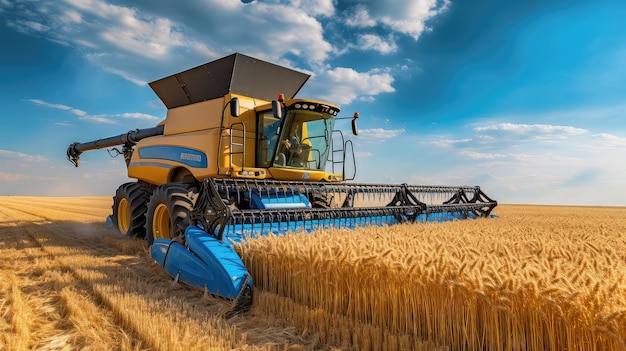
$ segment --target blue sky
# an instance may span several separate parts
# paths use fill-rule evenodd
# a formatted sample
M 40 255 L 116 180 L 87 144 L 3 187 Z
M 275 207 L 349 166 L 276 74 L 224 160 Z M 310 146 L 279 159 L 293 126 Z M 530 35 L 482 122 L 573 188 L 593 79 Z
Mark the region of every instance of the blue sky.
M 500 203 L 595 205 L 626 205 L 626 24 L 626 4 L 623 0 L 481 1 L 393 0 L 389 1 L 287 0 L 250 1 L 230 0 L 180 1 L 126 0 L 0 0 L 0 119 L 0 194 L 62 196 L 89 195 L 112 195 L 120 184 L 127 181 L 124 162 L 102 150 L 85 153 L 78 169 L 65 160 L 65 150 L 71 142 L 101 138 L 156 125 L 167 111 L 146 83 L 237 51 L 313 74 L 298 96 L 325 100 L 341 106 L 344 117 L 358 110 L 360 134 L 355 141 L 359 182 L 465 185 L 477 185 Z M 339 122 L 337 127 L 349 131 L 349 122 Z

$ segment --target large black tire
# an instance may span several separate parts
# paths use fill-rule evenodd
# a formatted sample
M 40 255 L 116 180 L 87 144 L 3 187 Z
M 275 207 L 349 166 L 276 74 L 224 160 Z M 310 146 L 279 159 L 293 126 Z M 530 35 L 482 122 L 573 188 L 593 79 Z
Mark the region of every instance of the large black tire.
M 113 202 L 111 219 L 114 227 L 117 232 L 124 236 L 145 238 L 145 234 L 146 212 L 148 199 L 150 194 L 140 183 L 125 183 L 118 188 L 113 198 Z
M 333 200 L 334 196 L 328 193 L 313 193 L 309 195 L 309 200 L 311 203 L 313 208 L 332 208 L 337 207 L 333 204 Z
M 175 238 L 184 234 L 184 230 L 190 225 L 190 213 L 193 209 L 197 198 L 197 188 L 191 185 L 182 183 L 169 183 L 157 187 L 148 201 L 145 227 L 147 243 L 151 246 L 155 239 L 159 238 L 170 239 Z

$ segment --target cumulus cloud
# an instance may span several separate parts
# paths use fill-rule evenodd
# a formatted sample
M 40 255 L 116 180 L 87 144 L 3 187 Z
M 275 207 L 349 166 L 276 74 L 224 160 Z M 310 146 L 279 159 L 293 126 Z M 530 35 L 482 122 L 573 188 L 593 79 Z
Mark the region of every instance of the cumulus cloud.
M 446 0 L 442 1 L 432 0 L 392 0 L 384 1 L 370 0 L 368 1 L 363 1 L 346 11 L 346 24 L 358 28 L 367 28 L 381 25 L 394 31 L 400 33 L 407 35 L 417 40 L 424 31 L 428 30 L 427 21 L 448 9 L 450 1 Z
M 307 91 L 311 91 L 322 99 L 340 104 L 347 104 L 359 97 L 366 100 L 382 93 L 390 93 L 396 91 L 392 85 L 394 79 L 392 75 L 386 71 L 374 70 L 367 72 L 359 72 L 351 68 L 342 67 L 338 67 L 319 74 L 314 77 L 313 82 Z
M 53 41 L 76 47 L 78 53 L 98 65 L 133 82 L 141 84 L 169 73 L 174 69 L 185 69 L 236 51 L 242 51 L 260 58 L 290 64 L 284 56 L 295 55 L 308 62 L 322 64 L 333 47 L 324 39 L 322 24 L 315 18 L 332 16 L 334 12 L 333 0 L 296 0 L 286 3 L 276 1 L 243 3 L 239 0 L 198 2 L 194 1 L 156 4 L 152 1 L 136 1 L 129 5 L 109 3 L 103 0 L 66 0 L 56 2 L 38 3 L 11 1 L 10 14 L 7 18 L 8 25 L 23 32 L 42 35 Z M 245 27 L 232 24 L 246 22 Z
M 391 36 L 384 38 L 374 34 L 364 34 L 359 37 L 358 42 L 358 47 L 364 50 L 372 50 L 377 51 L 383 54 L 388 54 L 396 52 L 399 49 L 395 41 L 395 38 Z
M 94 123 L 107 124 L 118 124 L 117 119 L 130 119 L 150 121 L 156 121 L 161 118 L 148 114 L 135 112 L 133 113 L 105 114 L 91 115 L 84 111 L 62 104 L 51 103 L 38 99 L 27 99 L 24 100 L 43 107 L 56 109 L 65 110 L 79 117 L 80 120 Z M 56 124 L 63 124 L 67 125 L 67 122 L 57 122 Z
M 353 7 L 349 13 L 348 11 L 345 22 L 349 26 L 354 27 L 358 27 L 362 28 L 371 27 L 375 26 L 377 23 L 375 19 L 371 18 L 367 7 L 363 4 L 360 4 Z
M 351 50 L 366 50 L 385 55 L 399 51 L 396 41 L 399 35 L 406 35 L 416 39 L 427 27 L 425 23 L 447 8 L 447 1 L 421 0 L 366 1 L 355 6 L 346 1 L 326 0 L 276 0 L 243 2 L 239 0 L 221 0 L 162 2 L 143 0 L 110 2 L 106 0 L 63 0 L 51 2 L 36 2 L 13 0 L 2 0 L 7 25 L 22 32 L 44 37 L 52 41 L 74 48 L 77 54 L 106 71 L 120 76 L 139 85 L 188 68 L 210 61 L 237 51 L 272 62 L 310 72 L 316 76 L 317 92 L 325 91 L 320 87 L 335 87 L 341 98 L 337 103 L 344 104 L 356 100 L 372 102 L 379 93 L 393 92 L 393 71 L 380 67 L 357 70 L 351 67 L 333 67 L 331 63 L 335 55 Z M 363 33 L 354 33 L 355 37 L 345 38 L 346 27 L 363 28 Z M 354 79 L 342 84 L 342 78 L 355 79 L 364 78 L 364 85 L 355 84 Z M 310 96 L 317 99 L 327 95 Z

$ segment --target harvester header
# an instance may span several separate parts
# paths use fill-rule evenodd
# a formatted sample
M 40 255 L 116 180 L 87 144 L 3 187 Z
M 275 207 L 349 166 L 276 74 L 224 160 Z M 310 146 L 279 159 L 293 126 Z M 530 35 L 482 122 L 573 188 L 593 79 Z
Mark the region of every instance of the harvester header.
M 334 127 L 340 111 L 339 105 L 295 96 L 309 78 L 308 74 L 236 53 L 152 82 L 150 86 L 168 109 L 166 118 L 155 127 L 135 130 L 116 136 L 82 143 L 71 143 L 67 150 L 68 159 L 77 166 L 80 154 L 88 150 L 122 145 L 122 150 L 112 149 L 124 155 L 129 177 L 137 180 L 120 185 L 113 198 L 112 212 L 107 221 L 115 230 L 124 235 L 146 238 L 151 248 L 151 255 L 171 276 L 184 283 L 236 301 L 238 306 L 248 306 L 252 300 L 252 278 L 231 244 L 269 233 L 281 234 L 291 231 L 309 231 L 326 228 L 389 225 L 406 222 L 449 221 L 489 217 L 497 204 L 477 186 L 382 184 L 362 184 L 346 182 L 355 178 L 356 166 L 352 141 L 344 138 L 343 132 Z M 352 117 L 352 134 L 357 135 L 356 113 Z

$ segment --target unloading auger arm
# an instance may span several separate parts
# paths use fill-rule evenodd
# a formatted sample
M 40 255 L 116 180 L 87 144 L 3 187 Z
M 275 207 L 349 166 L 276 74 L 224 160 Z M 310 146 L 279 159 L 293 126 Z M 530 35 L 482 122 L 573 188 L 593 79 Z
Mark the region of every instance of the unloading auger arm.
M 82 143 L 76 142 L 70 145 L 67 150 L 67 159 L 78 168 L 80 159 L 80 154 L 86 151 L 110 147 L 120 145 L 124 145 L 125 151 L 131 149 L 138 141 L 142 139 L 159 135 L 163 135 L 164 131 L 164 125 L 150 128 L 132 130 L 126 133 L 111 137 Z

